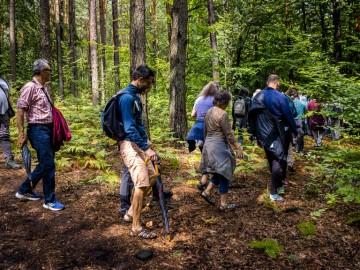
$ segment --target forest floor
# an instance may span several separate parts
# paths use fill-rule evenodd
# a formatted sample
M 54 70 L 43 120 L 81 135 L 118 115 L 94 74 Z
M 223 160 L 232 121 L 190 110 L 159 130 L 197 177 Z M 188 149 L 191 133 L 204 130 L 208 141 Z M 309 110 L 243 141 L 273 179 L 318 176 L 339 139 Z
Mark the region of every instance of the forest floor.
M 66 207 L 64 211 L 53 212 L 42 207 L 42 200 L 23 202 L 15 197 L 16 190 L 25 178 L 25 170 L 6 170 L 0 162 L 0 269 L 172 269 L 360 269 L 360 227 L 346 225 L 348 213 L 356 210 L 354 205 L 346 204 L 328 205 L 322 195 L 312 193 L 308 185 L 309 175 L 305 166 L 311 165 L 306 159 L 296 154 L 296 171 L 287 175 L 291 185 L 286 189 L 285 202 L 269 203 L 265 192 L 270 175 L 266 167 L 247 173 L 236 173 L 234 182 L 239 186 L 229 191 L 229 201 L 236 203 L 239 207 L 233 211 L 221 212 L 217 206 L 210 206 L 200 196 L 195 184 L 201 175 L 194 176 L 189 173 L 188 165 L 180 163 L 180 168 L 175 170 L 163 163 L 162 177 L 166 190 L 171 189 L 175 195 L 167 202 L 171 233 L 171 242 L 166 239 L 161 219 L 160 209 L 157 205 L 143 210 L 143 220 L 147 222 L 152 221 L 152 230 L 158 234 L 158 238 L 154 240 L 145 240 L 129 235 L 130 225 L 124 222 L 118 211 L 119 207 L 118 186 L 114 187 L 89 181 L 97 173 L 90 170 L 74 169 L 58 172 L 56 176 L 56 196 Z M 284 248 L 276 258 L 271 258 L 262 250 L 250 247 L 249 243 L 266 239 L 273 239 Z M 303 237 L 297 225 L 308 220 L 315 225 L 316 230 L 313 235 Z M 139 250 L 151 250 L 154 254 L 152 258 L 146 261 L 141 261 L 134 256 Z M 115 150 L 109 161 L 120 174 L 121 167 L 118 155 Z M 189 154 L 184 147 L 180 152 L 180 160 L 199 153 Z M 305 152 L 314 151 L 310 138 L 307 136 Z M 42 193 L 41 181 L 36 191 Z M 213 195 L 218 201 L 219 197 L 217 191 Z

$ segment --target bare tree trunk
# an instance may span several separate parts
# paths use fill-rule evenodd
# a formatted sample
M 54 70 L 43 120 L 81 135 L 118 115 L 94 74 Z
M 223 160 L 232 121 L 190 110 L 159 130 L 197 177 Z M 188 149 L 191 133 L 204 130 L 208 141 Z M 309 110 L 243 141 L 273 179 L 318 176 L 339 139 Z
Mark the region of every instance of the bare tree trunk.
M 89 0 L 89 30 L 90 48 L 91 70 L 91 79 L 92 93 L 92 97 L 93 105 L 98 105 L 99 103 L 98 74 L 98 69 L 97 46 L 97 34 L 96 11 L 96 0 Z
M 75 43 L 76 29 L 75 5 L 75 0 L 69 0 L 69 18 L 70 46 L 70 62 L 72 73 L 72 78 L 70 84 L 70 89 L 71 93 L 75 96 L 78 96 L 78 93 L 76 84 L 78 80 L 78 74 L 77 59 L 77 55 Z
M 308 32 L 307 31 L 306 15 L 306 3 L 307 2 L 303 1 L 301 6 L 302 12 L 302 25 L 304 33 Z
M 101 71 L 100 70 L 101 78 L 101 101 L 105 103 L 105 78 L 106 62 L 105 55 L 106 49 L 105 51 L 106 41 L 106 14 L 107 4 L 106 0 L 99 0 L 100 20 L 100 39 L 101 43 L 100 58 L 101 63 L 100 67 Z
M 131 55 L 130 66 L 130 75 L 135 67 L 141 64 L 145 64 L 146 62 L 145 32 L 145 0 L 131 0 L 130 3 L 130 51 Z M 150 140 L 149 120 L 148 115 L 147 93 L 140 96 L 142 104 L 143 109 L 142 116 L 143 123 L 146 128 L 146 132 Z
M 9 27 L 10 41 L 10 66 L 11 80 L 14 84 L 16 81 L 16 51 L 17 47 L 16 40 L 15 18 L 15 0 L 10 0 L 9 11 L 10 23 Z
M 120 89 L 120 72 L 119 65 L 120 67 L 119 47 L 119 21 L 118 4 L 118 0 L 112 0 L 112 9 L 113 29 L 113 37 L 114 51 L 113 55 L 114 61 L 114 69 L 115 85 L 115 89 Z
M 49 0 L 40 0 L 40 36 L 41 56 L 50 62 L 51 62 L 52 59 L 51 54 L 51 48 L 50 31 L 51 33 L 50 26 L 50 11 Z
M 217 44 L 217 40 L 216 33 L 214 29 L 211 29 L 210 36 L 211 47 L 213 51 L 212 65 L 213 69 L 213 79 L 215 82 L 219 82 L 219 76 L 220 78 L 219 71 L 218 51 Z M 208 14 L 209 20 L 208 18 L 210 29 L 215 23 L 215 18 L 214 5 L 213 0 L 208 0 Z
M 50 26 L 50 5 L 49 0 L 40 0 L 40 41 L 41 53 L 41 57 L 46 59 L 50 64 L 52 61 L 52 52 L 50 34 L 51 31 Z M 50 96 L 52 96 L 51 84 L 50 81 L 47 85 L 48 93 L 49 91 Z
M 62 101 L 64 98 L 63 75 L 62 70 L 62 57 L 61 38 L 61 31 L 60 12 L 60 6 L 59 1 L 61 0 L 55 0 L 55 14 L 56 34 L 56 38 L 57 58 L 57 63 L 58 79 L 59 95 Z
M 338 0 L 334 0 L 333 3 L 333 16 L 334 36 L 334 58 L 336 65 L 342 60 L 342 55 L 341 36 L 341 16 L 340 1 Z
M 322 52 L 325 53 L 327 52 L 326 32 L 326 28 L 325 13 L 325 5 L 324 3 L 320 3 L 319 6 L 320 19 L 321 29 L 321 36 L 322 36 L 321 40 L 321 44 Z
M 171 36 L 171 28 L 172 30 L 171 21 L 169 18 L 167 24 L 167 28 L 168 38 L 169 46 L 170 48 Z M 172 10 L 172 6 L 167 0 L 166 5 L 166 14 L 169 16 L 167 17 L 171 17 Z
M 186 57 L 187 35 L 188 11 L 187 0 L 178 0 L 174 2 L 171 14 L 172 22 L 170 50 L 170 121 L 171 129 L 173 132 L 173 136 L 181 140 L 185 140 L 187 135 L 186 101 L 186 85 L 185 81 L 186 71 Z

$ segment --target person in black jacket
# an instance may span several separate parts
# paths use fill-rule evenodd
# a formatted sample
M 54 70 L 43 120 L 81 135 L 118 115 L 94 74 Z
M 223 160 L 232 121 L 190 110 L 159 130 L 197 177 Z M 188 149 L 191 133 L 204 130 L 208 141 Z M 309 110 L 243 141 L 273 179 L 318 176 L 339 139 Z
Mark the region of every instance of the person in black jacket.
M 232 113 L 233 121 L 232 128 L 233 130 L 238 129 L 238 142 L 239 144 L 243 144 L 243 135 L 244 129 L 248 127 L 248 113 L 250 109 L 251 105 L 251 100 L 249 96 L 248 98 L 249 90 L 243 87 L 239 89 L 235 89 L 235 91 L 238 91 L 238 97 L 235 98 L 233 104 L 232 109 Z
M 278 194 L 278 190 L 282 188 L 285 177 L 284 174 L 287 162 L 286 162 L 289 144 L 291 137 L 291 132 L 297 136 L 298 134 L 294 118 L 291 113 L 288 101 L 285 95 L 284 95 L 277 90 L 279 86 L 279 77 L 273 74 L 268 77 L 267 87 L 258 94 L 254 99 L 249 113 L 250 133 L 257 138 L 259 144 L 264 148 L 269 165 L 271 174 L 270 197 L 271 201 L 282 201 L 285 199 Z

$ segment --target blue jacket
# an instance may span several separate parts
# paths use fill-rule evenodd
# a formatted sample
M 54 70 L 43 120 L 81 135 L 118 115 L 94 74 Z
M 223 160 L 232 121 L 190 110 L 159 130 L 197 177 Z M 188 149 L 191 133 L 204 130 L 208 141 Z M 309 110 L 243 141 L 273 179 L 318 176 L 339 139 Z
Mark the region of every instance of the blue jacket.
M 287 97 L 282 93 L 270 87 L 266 87 L 263 91 L 264 91 L 264 103 L 269 112 L 285 121 L 292 132 L 296 135 L 298 134 L 297 130 L 296 129 L 296 125 Z
M 133 142 L 141 149 L 145 151 L 149 148 L 147 142 L 148 138 L 146 132 L 146 128 L 143 124 L 142 117 L 142 105 L 139 96 L 140 90 L 130 83 L 124 90 L 128 91 L 128 94 L 124 94 L 120 96 L 118 102 L 119 108 L 121 112 L 121 118 L 124 128 L 126 135 L 125 140 Z

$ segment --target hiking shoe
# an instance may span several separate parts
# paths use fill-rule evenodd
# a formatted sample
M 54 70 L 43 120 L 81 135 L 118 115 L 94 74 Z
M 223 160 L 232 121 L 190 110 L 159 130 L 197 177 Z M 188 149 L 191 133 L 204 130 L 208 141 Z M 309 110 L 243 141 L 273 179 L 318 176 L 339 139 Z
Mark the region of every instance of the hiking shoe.
M 15 196 L 20 199 L 23 200 L 31 200 L 33 201 L 41 199 L 41 195 L 31 192 L 22 194 L 18 192 L 17 192 Z
M 17 163 L 12 159 L 6 159 L 5 168 L 10 169 L 20 169 L 21 167 L 22 166 Z
M 173 192 L 171 191 L 163 191 L 164 198 L 167 199 L 172 197 L 173 196 Z M 158 201 L 159 199 L 159 197 L 155 196 L 153 196 L 152 201 Z
M 273 201 L 284 201 L 284 198 L 277 194 L 270 194 L 270 200 Z
M 280 196 L 281 195 L 285 194 L 285 187 L 283 186 L 278 188 L 277 187 L 277 192 Z
M 56 199 L 52 202 L 51 202 L 43 204 L 43 207 L 50 210 L 55 211 L 63 210 L 65 208 L 63 204 L 62 204 L 58 201 Z

